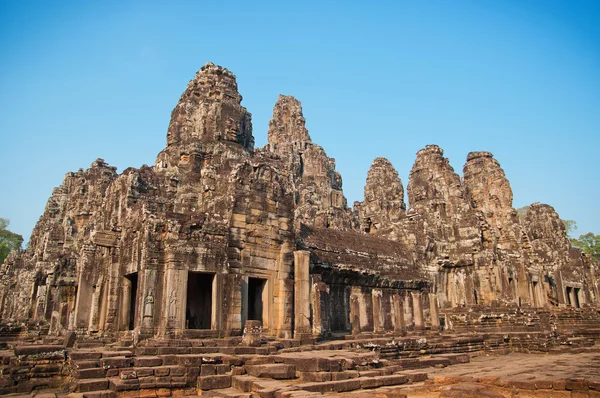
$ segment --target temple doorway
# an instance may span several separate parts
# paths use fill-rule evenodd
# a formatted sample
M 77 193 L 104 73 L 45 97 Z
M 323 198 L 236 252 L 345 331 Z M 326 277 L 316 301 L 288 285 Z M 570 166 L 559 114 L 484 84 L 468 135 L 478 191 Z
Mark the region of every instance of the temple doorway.
M 574 298 L 574 305 L 576 308 L 580 308 L 581 307 L 580 298 L 580 288 L 574 288 L 573 294 Z
M 247 320 L 259 320 L 263 322 L 263 327 L 266 326 L 265 306 L 266 300 L 266 279 L 254 278 L 248 278 L 248 313 Z
M 330 285 L 329 302 L 329 319 L 331 332 L 337 333 L 345 333 L 350 331 L 350 289 L 343 285 L 333 284 Z
M 128 321 L 128 330 L 134 330 L 135 325 L 136 313 L 136 302 L 138 286 L 138 272 L 124 276 L 129 282 L 130 286 L 129 293 L 129 306 L 128 310 L 129 314 Z
M 189 272 L 188 277 L 186 316 L 186 328 L 191 329 L 212 329 L 213 295 L 213 287 L 214 275 L 210 274 L 195 272 Z

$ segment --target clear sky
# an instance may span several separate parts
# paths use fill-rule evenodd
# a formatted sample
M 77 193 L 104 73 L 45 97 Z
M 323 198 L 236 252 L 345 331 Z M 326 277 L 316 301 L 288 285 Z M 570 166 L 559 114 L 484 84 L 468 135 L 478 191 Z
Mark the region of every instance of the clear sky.
M 537 201 L 554 206 L 562 218 L 575 220 L 579 226 L 576 236 L 589 231 L 600 233 L 598 166 L 600 143 L 600 1 L 563 0 L 467 1 L 238 1 L 0 1 L 0 166 L 2 174 L 0 193 L 0 217 L 10 218 L 12 230 L 28 238 L 54 187 L 60 185 L 66 172 L 88 167 L 99 156 L 119 170 L 153 163 L 165 143 L 170 113 L 194 73 L 209 60 L 236 73 L 244 106 L 252 113 L 256 147 L 265 145 L 272 108 L 279 94 L 293 95 L 302 102 L 311 138 L 336 159 L 348 201 L 362 200 L 366 175 L 374 157 L 385 156 L 395 165 L 405 186 L 417 151 L 428 144 L 439 144 L 459 175 L 469 151 L 488 150 L 496 156 L 512 184 L 515 209 Z

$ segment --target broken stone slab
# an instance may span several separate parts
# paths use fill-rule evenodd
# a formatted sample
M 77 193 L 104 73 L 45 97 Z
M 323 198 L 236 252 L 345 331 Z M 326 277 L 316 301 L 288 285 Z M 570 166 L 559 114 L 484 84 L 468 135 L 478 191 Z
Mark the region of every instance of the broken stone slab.
M 63 345 L 22 345 L 14 347 L 14 354 L 20 357 L 25 356 L 42 356 L 47 359 L 53 358 L 55 357 L 64 359 L 65 353 Z

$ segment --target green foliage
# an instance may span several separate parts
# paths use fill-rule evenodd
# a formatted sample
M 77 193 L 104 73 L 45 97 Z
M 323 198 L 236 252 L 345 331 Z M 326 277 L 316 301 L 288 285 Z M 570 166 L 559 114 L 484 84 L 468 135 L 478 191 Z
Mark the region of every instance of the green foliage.
M 515 210 L 521 223 L 524 222 L 527 213 L 530 207 L 531 206 L 525 206 Z
M 595 235 L 590 232 L 588 232 L 577 239 L 573 238 L 571 240 L 572 246 L 578 248 L 591 257 L 597 260 L 600 260 L 600 235 Z
M 564 225 L 566 230 L 567 236 L 569 236 L 578 229 L 577 223 L 573 220 L 560 220 L 562 221 Z
M 21 235 L 12 232 L 7 229 L 9 224 L 9 220 L 0 217 L 0 264 L 3 263 L 5 259 L 12 250 L 20 249 L 23 239 Z

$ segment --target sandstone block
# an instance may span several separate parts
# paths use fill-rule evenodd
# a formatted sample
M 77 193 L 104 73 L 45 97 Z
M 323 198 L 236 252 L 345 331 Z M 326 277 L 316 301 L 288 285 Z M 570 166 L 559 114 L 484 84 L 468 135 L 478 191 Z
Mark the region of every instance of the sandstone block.
M 122 368 L 127 368 L 131 367 L 132 363 L 131 359 L 126 357 L 111 357 L 107 358 L 102 358 L 101 362 L 103 369 Z
M 135 367 L 152 367 L 161 366 L 163 362 L 163 358 L 156 356 L 146 356 L 142 357 L 138 357 L 134 358 L 133 363 Z
M 296 369 L 293 365 L 283 364 L 265 364 L 261 365 L 246 365 L 246 371 L 248 375 L 257 377 L 262 378 L 285 379 L 290 379 L 295 378 L 296 374 Z
M 227 388 L 231 387 L 231 380 L 232 376 L 228 375 L 217 375 L 215 376 L 202 376 L 198 378 L 198 388 L 202 390 L 210 390 Z
M 109 385 L 109 381 L 106 379 L 83 379 L 78 381 L 77 386 L 77 390 L 80 392 L 84 392 L 100 390 L 104 390 L 108 389 Z

